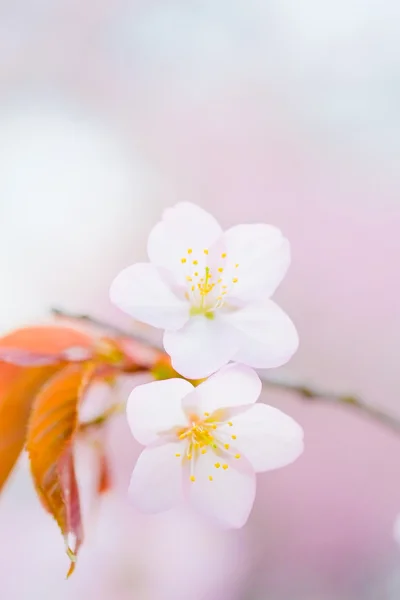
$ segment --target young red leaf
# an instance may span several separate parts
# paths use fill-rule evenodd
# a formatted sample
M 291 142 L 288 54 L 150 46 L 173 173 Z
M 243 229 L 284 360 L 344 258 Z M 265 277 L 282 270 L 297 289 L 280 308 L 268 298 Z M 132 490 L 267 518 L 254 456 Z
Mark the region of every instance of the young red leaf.
M 80 507 L 79 491 L 77 483 L 74 464 L 72 447 L 69 447 L 60 460 L 58 467 L 58 472 L 60 479 L 60 486 L 63 491 L 66 511 L 67 532 L 64 536 L 67 554 L 71 561 L 70 567 L 67 574 L 67 579 L 74 571 L 78 552 L 83 541 L 83 532 L 82 519 Z
M 111 475 L 111 471 L 108 459 L 105 453 L 103 448 L 100 448 L 99 453 L 99 467 L 97 488 L 97 492 L 100 496 L 105 493 L 111 489 L 112 483 Z
M 27 435 L 27 448 L 29 455 L 32 475 L 36 489 L 44 507 L 55 519 L 66 541 L 68 555 L 71 560 L 70 574 L 73 570 L 78 550 L 83 538 L 78 496 L 72 458 L 72 445 L 78 426 L 78 406 L 90 382 L 95 366 L 74 364 L 66 367 L 54 376 L 39 393 L 32 408 Z M 73 544 L 69 543 L 71 536 L 74 540 Z

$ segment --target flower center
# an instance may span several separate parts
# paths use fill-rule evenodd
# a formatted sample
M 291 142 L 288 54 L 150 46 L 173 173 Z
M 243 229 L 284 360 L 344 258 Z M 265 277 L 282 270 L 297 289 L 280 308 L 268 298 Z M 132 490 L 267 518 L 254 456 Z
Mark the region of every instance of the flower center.
M 187 427 L 177 431 L 178 440 L 187 441 L 186 452 L 182 458 L 191 461 L 190 468 L 190 481 L 195 482 L 194 468 L 197 461 L 208 452 L 213 452 L 216 456 L 217 462 L 214 463 L 214 468 L 219 470 L 222 466 L 222 471 L 226 471 L 229 467 L 227 463 L 227 459 L 233 457 L 240 460 L 240 454 L 234 454 L 230 447 L 230 440 L 236 440 L 237 436 L 233 433 L 229 435 L 226 433 L 218 430 L 219 426 L 226 424 L 232 428 L 234 424 L 230 421 L 226 422 L 221 420 L 223 417 L 222 411 L 216 411 L 211 415 L 206 412 L 203 419 L 195 415 L 189 415 L 189 423 Z M 211 473 L 208 477 L 209 481 L 213 481 L 213 476 Z M 175 457 L 182 457 L 179 452 Z
M 190 247 L 187 251 L 187 255 L 181 258 L 181 263 L 184 270 L 187 287 L 185 294 L 186 299 L 190 302 L 191 306 L 190 314 L 193 316 L 201 315 L 213 320 L 215 311 L 223 306 L 226 302 L 226 297 L 234 285 L 238 282 L 238 278 L 232 268 L 227 266 L 227 253 L 222 253 L 216 266 L 207 265 L 209 250 L 204 248 L 202 256 L 193 256 L 193 251 Z M 233 269 L 237 269 L 240 264 L 235 264 Z

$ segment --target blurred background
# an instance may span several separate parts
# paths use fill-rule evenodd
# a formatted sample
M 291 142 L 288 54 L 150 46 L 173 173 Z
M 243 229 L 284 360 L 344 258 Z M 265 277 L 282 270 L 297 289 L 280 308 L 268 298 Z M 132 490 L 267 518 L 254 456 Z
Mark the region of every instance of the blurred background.
M 393 0 L 87 0 L 0 0 L 0 331 L 44 319 L 52 305 L 124 322 L 107 300 L 110 281 L 121 268 L 144 257 L 147 234 L 165 207 L 183 199 L 195 202 L 214 213 L 225 227 L 241 222 L 269 222 L 280 227 L 293 244 L 293 264 L 276 297 L 298 326 L 302 345 L 292 362 L 274 375 L 338 391 L 355 393 L 400 417 L 399 395 L 400 291 L 400 110 L 400 3 Z M 127 482 L 139 451 L 121 418 L 107 432 L 116 486 L 97 508 L 88 510 L 85 546 L 75 575 L 66 583 L 67 562 L 61 537 L 51 518 L 44 514 L 32 490 L 26 460 L 22 460 L 0 499 L 0 598 L 8 600 L 236 600 L 395 600 L 400 597 L 400 552 L 393 538 L 393 523 L 400 506 L 400 437 L 350 411 L 307 402 L 271 389 L 263 399 L 293 415 L 306 430 L 306 452 L 293 466 L 260 477 L 256 504 L 247 526 L 239 532 L 219 532 L 187 513 L 142 517 L 126 501 Z M 83 488 L 90 479 L 90 457 L 81 449 L 80 465 Z

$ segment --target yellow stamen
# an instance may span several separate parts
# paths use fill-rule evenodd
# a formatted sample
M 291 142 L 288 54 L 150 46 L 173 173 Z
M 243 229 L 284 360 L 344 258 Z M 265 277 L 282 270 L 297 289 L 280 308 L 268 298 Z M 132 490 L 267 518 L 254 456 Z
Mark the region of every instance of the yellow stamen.
M 192 250 L 190 247 L 187 251 L 188 254 L 192 254 Z
M 208 255 L 209 252 L 208 249 L 204 249 L 203 251 L 205 255 Z
M 214 430 L 218 428 L 217 427 L 214 423 L 212 426 L 212 430 L 213 428 Z
M 190 481 L 193 482 L 195 482 L 195 476 L 191 475 L 190 477 Z
M 220 468 L 221 464 L 220 466 L 220 463 L 215 463 L 214 467 L 215 465 L 215 468 Z
M 204 416 L 209 417 L 210 415 L 210 413 L 206 412 L 205 411 Z
M 221 256 L 222 258 L 226 258 L 227 254 L 226 253 L 222 253 Z
M 218 267 L 218 272 L 222 273 L 223 272 L 223 268 L 221 266 L 219 269 Z
M 222 467 L 224 470 L 228 469 L 228 465 L 227 464 L 223 464 Z
M 228 450 L 230 446 L 229 446 L 228 442 L 227 444 L 224 444 L 224 448 Z
M 188 460 L 191 460 L 192 459 L 192 455 L 190 454 L 188 454 L 187 457 Z
M 197 277 L 198 276 L 198 272 L 196 272 L 193 274 Z
M 235 457 L 236 459 L 240 459 L 240 454 L 236 454 Z
M 237 438 L 237 436 L 235 435 L 233 435 L 231 436 L 233 440 L 236 440 Z
M 209 480 L 212 481 L 213 481 L 213 478 L 210 474 L 209 476 Z
M 193 265 L 197 265 L 198 263 L 198 261 L 197 260 L 193 260 Z
M 180 457 L 182 455 L 180 453 L 176 453 L 175 455 L 176 457 Z
M 181 263 L 186 263 L 187 259 L 186 258 L 182 258 L 181 261 Z
M 238 282 L 238 278 L 236 277 L 235 278 L 234 277 L 232 281 L 234 282 L 232 283 L 237 283 Z
M 229 426 L 233 426 L 233 424 L 230 420 L 228 423 Z
M 205 449 L 204 448 L 201 452 L 202 454 L 206 454 L 207 450 Z

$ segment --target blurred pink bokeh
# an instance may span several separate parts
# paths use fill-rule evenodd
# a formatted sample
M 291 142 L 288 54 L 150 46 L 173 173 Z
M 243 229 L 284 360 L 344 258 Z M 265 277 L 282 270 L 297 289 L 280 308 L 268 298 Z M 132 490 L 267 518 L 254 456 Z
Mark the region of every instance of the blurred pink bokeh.
M 240 222 L 268 221 L 280 227 L 292 242 L 293 264 L 277 297 L 298 326 L 302 347 L 289 365 L 272 374 L 328 389 L 355 393 L 400 417 L 399 398 L 400 293 L 399 114 L 400 53 L 398 31 L 400 4 L 394 0 L 339 0 L 334 3 L 292 0 L 197 2 L 149 0 L 89 1 L 1 0 L 0 5 L 0 215 L 1 331 L 44 317 L 53 304 L 123 321 L 108 301 L 108 285 L 118 269 L 145 256 L 146 235 L 163 208 L 179 200 L 192 200 L 214 213 L 225 227 Z M 137 514 L 126 500 L 126 489 L 138 451 L 121 418 L 112 425 L 108 440 L 118 485 L 99 507 L 87 511 L 87 541 L 75 576 L 68 582 L 63 581 L 67 563 L 57 528 L 37 504 L 24 460 L 0 500 L 1 553 L 0 558 L 0 597 L 6 600 L 97 598 L 107 600 L 223 600 L 398 600 L 400 592 L 400 555 L 392 538 L 393 523 L 400 506 L 400 438 L 351 411 L 302 401 L 272 389 L 264 399 L 290 413 L 305 427 L 306 451 L 297 463 L 281 471 L 260 476 L 257 502 L 248 524 L 242 532 L 218 532 L 189 514 L 173 513 L 150 518 Z M 92 470 L 88 450 L 80 449 L 83 488 L 89 493 Z

